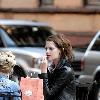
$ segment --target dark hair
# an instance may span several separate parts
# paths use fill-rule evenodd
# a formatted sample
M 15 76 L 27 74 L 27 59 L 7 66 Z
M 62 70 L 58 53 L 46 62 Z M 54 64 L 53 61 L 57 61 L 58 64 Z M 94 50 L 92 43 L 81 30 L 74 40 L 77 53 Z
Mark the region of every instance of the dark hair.
M 58 33 L 59 34 L 49 36 L 46 41 L 53 41 L 58 49 L 61 51 L 61 57 L 65 57 L 66 58 L 70 61 L 72 61 L 73 57 L 72 48 L 70 41 L 68 40 L 64 34 Z

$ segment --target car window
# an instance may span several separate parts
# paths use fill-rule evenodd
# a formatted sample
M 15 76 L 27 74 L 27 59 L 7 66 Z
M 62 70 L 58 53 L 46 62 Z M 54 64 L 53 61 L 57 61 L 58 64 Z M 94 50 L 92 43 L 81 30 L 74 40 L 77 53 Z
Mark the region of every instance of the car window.
M 4 47 L 4 45 L 2 41 L 1 36 L 0 37 L 0 47 Z
M 73 49 L 76 51 L 85 52 L 88 46 L 88 44 L 84 44 L 86 45 L 79 45 L 73 46 Z
M 44 46 L 46 38 L 50 35 L 52 34 L 52 29 L 49 27 L 44 27 L 40 26 L 42 27 L 33 26 L 29 26 L 15 25 L 6 25 L 5 29 L 4 27 L 3 27 L 10 37 L 15 42 L 17 46 L 25 46 L 23 47 L 28 46 L 40 46 L 38 47 L 43 46 Z
M 92 50 L 96 51 L 100 51 L 100 36 L 99 36 L 96 41 L 95 41 L 93 46 L 92 49 Z

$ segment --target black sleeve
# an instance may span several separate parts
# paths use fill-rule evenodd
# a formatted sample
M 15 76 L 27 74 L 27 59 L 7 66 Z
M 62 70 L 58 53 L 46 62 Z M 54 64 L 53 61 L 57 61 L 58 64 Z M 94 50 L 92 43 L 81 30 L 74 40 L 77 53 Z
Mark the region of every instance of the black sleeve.
M 62 90 L 65 86 L 66 84 L 70 84 L 70 82 L 72 78 L 73 74 L 72 73 L 72 69 L 71 68 L 67 69 L 65 68 L 61 68 L 63 69 L 58 69 L 57 71 L 57 75 L 55 79 L 55 83 L 53 84 L 51 88 L 49 88 L 48 79 L 48 77 L 46 73 L 42 73 L 42 74 L 38 76 L 43 79 L 43 84 L 44 92 L 44 96 L 46 99 L 47 100 L 54 100 L 52 99 L 56 96 L 58 96 L 58 95 Z

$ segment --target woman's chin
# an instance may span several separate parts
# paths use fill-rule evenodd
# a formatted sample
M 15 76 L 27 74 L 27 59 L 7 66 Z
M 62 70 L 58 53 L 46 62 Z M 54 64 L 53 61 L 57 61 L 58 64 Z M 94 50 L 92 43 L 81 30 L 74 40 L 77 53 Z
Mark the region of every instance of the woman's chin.
M 46 60 L 51 61 L 51 59 L 48 59 Z
M 52 61 L 52 58 L 51 60 L 48 56 L 47 59 L 48 61 Z

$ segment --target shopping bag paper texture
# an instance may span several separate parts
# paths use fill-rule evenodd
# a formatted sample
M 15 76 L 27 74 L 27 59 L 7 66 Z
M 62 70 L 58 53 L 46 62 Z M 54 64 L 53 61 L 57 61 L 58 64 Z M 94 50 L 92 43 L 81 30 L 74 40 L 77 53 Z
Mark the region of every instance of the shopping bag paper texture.
M 43 80 L 42 79 L 34 78 L 23 78 L 22 76 L 20 83 L 20 85 L 22 93 L 22 100 L 44 100 L 43 91 Z

